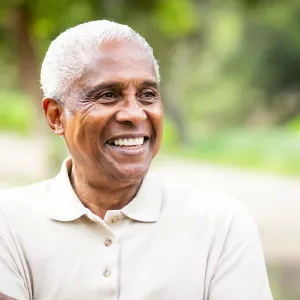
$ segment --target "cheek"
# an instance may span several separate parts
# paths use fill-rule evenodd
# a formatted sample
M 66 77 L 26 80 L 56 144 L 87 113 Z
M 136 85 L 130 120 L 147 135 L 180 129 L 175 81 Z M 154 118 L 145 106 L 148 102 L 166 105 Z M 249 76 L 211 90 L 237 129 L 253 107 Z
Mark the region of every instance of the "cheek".
M 96 138 L 98 139 L 99 134 L 101 125 L 100 118 L 95 116 L 92 114 L 85 114 L 77 113 L 73 115 L 66 116 L 65 129 L 65 136 L 68 141 L 74 145 L 78 147 L 83 144 L 85 145 L 91 142 Z
M 79 118 L 78 119 L 76 128 L 77 132 L 78 135 L 83 134 L 85 135 L 90 134 L 95 134 L 100 135 L 104 126 L 107 124 L 113 114 L 113 112 L 107 109 L 105 109 L 99 105 L 95 105 L 93 108 L 88 111 L 84 113 L 81 113 Z
M 164 112 L 162 104 L 160 103 L 161 104 L 157 105 L 151 109 L 151 112 L 150 112 L 153 125 L 153 126 L 156 131 L 156 135 L 157 133 L 158 137 L 162 135 L 163 124 L 164 120 Z
M 155 156 L 159 150 L 162 138 L 163 128 L 164 116 L 164 112 L 162 104 L 158 104 L 160 105 L 153 106 L 149 111 L 148 115 L 151 122 L 154 130 L 155 130 L 156 138 L 153 151 Z

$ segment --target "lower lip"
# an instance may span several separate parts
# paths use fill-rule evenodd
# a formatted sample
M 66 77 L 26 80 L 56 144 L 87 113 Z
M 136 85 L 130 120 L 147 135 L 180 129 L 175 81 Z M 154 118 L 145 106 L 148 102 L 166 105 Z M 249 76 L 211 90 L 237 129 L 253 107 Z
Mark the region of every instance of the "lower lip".
M 137 148 L 133 149 L 128 148 L 125 146 L 116 146 L 112 144 L 106 144 L 106 146 L 110 148 L 112 150 L 122 155 L 139 155 L 144 153 L 145 151 L 146 146 L 148 142 L 148 139 L 144 141 L 144 143 Z

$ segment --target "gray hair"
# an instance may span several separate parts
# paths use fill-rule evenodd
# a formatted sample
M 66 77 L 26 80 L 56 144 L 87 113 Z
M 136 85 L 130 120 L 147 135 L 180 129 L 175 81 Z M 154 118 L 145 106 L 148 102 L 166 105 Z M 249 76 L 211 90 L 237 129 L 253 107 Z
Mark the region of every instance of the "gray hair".
M 129 40 L 133 42 L 146 51 L 153 60 L 156 74 L 158 81 L 160 80 L 159 69 L 159 65 L 153 54 L 153 50 L 144 38 L 128 26 L 105 20 L 99 20 L 81 24 L 67 30 L 59 35 L 50 45 L 42 64 L 40 79 L 42 89 L 45 97 L 53 98 L 59 100 L 68 90 L 72 84 L 84 74 L 86 63 L 86 54 L 99 46 L 99 44 L 105 41 L 116 39 L 120 41 Z

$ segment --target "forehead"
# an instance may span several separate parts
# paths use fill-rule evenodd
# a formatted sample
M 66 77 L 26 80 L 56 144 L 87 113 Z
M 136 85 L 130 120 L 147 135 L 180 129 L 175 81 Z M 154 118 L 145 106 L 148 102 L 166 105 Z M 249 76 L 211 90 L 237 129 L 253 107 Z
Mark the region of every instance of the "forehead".
M 151 57 L 146 51 L 131 41 L 123 41 L 123 42 L 112 40 L 103 43 L 99 45 L 98 49 L 89 55 L 85 73 L 82 84 L 87 87 L 92 87 L 100 83 L 110 81 L 119 82 L 125 85 L 129 82 L 137 83 L 147 81 L 157 81 L 153 59 Z

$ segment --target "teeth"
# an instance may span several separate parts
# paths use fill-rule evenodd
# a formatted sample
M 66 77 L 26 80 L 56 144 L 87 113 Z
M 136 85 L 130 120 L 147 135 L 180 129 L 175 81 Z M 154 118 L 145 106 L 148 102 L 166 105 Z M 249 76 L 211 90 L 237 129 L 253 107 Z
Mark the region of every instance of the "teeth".
M 138 146 L 143 145 L 144 141 L 144 137 L 140 137 L 138 138 L 121 139 L 113 140 L 109 141 L 110 144 L 113 144 L 117 146 Z

